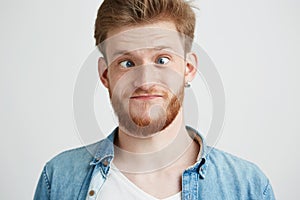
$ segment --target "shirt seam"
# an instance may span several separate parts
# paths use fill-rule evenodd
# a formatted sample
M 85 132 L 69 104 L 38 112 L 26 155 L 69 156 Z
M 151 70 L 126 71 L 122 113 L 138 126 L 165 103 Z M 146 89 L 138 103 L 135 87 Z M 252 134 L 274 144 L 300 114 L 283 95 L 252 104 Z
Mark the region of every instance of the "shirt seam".
M 268 179 L 267 181 L 267 186 L 266 184 L 265 188 L 263 192 L 263 196 L 266 196 L 269 189 L 270 183 Z
M 47 188 L 49 198 L 50 198 L 51 192 L 51 185 L 48 177 L 47 170 L 47 164 L 44 168 L 43 173 L 43 175 Z

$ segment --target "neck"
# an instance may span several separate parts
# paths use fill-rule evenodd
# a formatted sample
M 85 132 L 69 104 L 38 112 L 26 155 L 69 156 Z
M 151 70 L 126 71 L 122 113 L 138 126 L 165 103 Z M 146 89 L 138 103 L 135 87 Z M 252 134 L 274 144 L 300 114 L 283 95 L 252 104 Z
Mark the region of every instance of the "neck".
M 119 148 L 128 152 L 135 153 L 150 153 L 159 151 L 172 143 L 176 138 L 177 137 L 181 135 L 185 135 L 188 137 L 184 122 L 183 117 L 182 109 L 181 108 L 177 115 L 173 121 L 169 126 L 162 130 L 158 132 L 154 133 L 149 137 L 135 137 L 134 134 L 128 134 L 120 127 L 119 126 L 118 136 L 115 141 L 115 143 Z
M 189 135 L 185 127 L 183 116 L 182 109 L 180 109 L 179 113 L 171 124 L 166 128 L 150 137 L 146 138 L 140 138 L 132 136 L 127 134 L 119 128 L 118 136 L 115 141 L 115 155 L 114 162 L 117 167 L 122 170 L 128 172 L 132 171 L 137 172 L 142 172 L 154 170 L 165 167 L 177 161 L 182 155 L 187 153 L 189 148 L 195 148 L 195 143 Z M 196 151 L 195 154 L 199 154 Z

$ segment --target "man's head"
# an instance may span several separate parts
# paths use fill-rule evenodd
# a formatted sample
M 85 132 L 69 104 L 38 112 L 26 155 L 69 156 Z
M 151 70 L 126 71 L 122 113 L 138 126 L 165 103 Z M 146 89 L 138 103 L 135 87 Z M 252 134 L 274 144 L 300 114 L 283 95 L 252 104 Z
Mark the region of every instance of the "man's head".
M 193 37 L 194 27 L 194 14 L 190 7 L 181 0 L 130 0 L 126 1 L 112 0 L 105 0 L 99 10 L 96 25 L 95 36 L 98 46 L 101 42 L 101 48 L 105 58 L 99 58 L 99 72 L 100 78 L 104 86 L 108 88 L 113 107 L 119 119 L 119 126 L 129 133 L 138 136 L 149 136 L 162 130 L 172 123 L 181 108 L 183 98 L 184 85 L 187 81 L 191 81 L 195 75 L 197 59 L 195 55 L 191 54 L 186 58 L 186 36 L 183 34 L 189 34 L 187 37 Z M 184 16 L 186 17 L 189 22 L 185 22 Z
M 192 39 L 194 38 L 195 22 L 195 15 L 189 4 L 183 0 L 104 0 L 104 1 L 98 11 L 97 17 L 95 25 L 95 32 L 94 36 L 96 41 L 96 45 L 98 45 L 106 39 L 109 31 L 127 26 L 132 26 L 149 24 L 160 21 L 170 21 L 174 23 L 176 27 L 177 31 L 183 34 Z

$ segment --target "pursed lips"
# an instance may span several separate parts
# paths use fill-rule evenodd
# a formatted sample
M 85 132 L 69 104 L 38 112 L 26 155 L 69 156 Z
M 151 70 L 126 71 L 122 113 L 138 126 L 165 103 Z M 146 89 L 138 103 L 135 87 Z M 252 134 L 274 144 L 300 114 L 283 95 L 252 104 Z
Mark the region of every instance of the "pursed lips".
M 131 99 L 144 100 L 148 100 L 158 98 L 162 98 L 163 96 L 164 95 L 156 94 L 141 94 L 139 95 L 134 95 L 129 98 Z

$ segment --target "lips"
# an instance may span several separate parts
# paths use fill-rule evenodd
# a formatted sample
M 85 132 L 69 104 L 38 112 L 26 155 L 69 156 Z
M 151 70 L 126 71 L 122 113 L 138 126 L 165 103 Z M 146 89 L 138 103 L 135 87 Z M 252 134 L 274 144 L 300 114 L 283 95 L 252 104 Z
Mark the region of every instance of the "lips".
M 164 99 L 168 97 L 168 93 L 162 89 L 159 89 L 154 86 L 147 86 L 147 88 L 145 89 L 146 86 L 143 86 L 144 88 L 141 87 L 136 89 L 132 94 L 131 93 L 130 99 L 135 100 L 145 100 L 160 99 Z
M 134 95 L 131 97 L 130 98 L 130 99 L 143 100 L 149 100 L 158 98 L 162 98 L 163 96 L 164 95 L 156 94 L 142 94 L 138 95 Z

